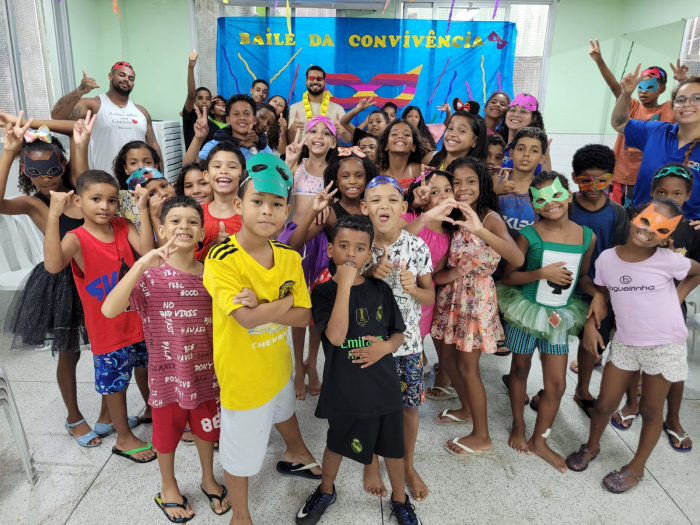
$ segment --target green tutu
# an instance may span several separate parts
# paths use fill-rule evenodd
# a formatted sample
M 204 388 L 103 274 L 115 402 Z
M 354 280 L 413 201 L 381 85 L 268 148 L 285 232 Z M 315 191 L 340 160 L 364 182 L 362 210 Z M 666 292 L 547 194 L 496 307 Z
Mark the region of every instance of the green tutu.
M 497 290 L 498 306 L 506 321 L 525 332 L 539 338 L 545 339 L 555 345 L 568 344 L 568 336 L 577 336 L 585 323 L 588 307 L 584 302 L 577 298 L 573 297 L 568 305 L 556 308 L 547 307 L 531 301 L 518 288 L 497 284 Z M 556 311 L 561 319 L 558 325 L 554 327 L 549 323 L 549 318 L 552 311 Z

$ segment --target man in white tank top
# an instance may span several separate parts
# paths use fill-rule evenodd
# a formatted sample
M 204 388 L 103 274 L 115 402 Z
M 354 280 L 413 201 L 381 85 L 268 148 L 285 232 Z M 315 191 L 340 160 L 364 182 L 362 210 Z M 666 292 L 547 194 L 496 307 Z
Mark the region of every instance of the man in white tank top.
M 88 109 L 98 116 L 93 129 L 90 146 L 90 168 L 103 170 L 112 173 L 112 166 L 115 156 L 126 143 L 137 140 L 146 142 L 160 152 L 160 149 L 154 134 L 150 115 L 145 108 L 130 101 L 129 96 L 134 86 L 135 74 L 132 66 L 127 62 L 117 62 L 112 68 L 108 77 L 110 84 L 107 93 L 91 98 L 81 98 L 94 89 L 99 88 L 94 79 L 87 77 L 86 72 L 78 88 L 59 99 L 51 113 L 53 119 L 64 120 L 77 120 L 85 117 Z

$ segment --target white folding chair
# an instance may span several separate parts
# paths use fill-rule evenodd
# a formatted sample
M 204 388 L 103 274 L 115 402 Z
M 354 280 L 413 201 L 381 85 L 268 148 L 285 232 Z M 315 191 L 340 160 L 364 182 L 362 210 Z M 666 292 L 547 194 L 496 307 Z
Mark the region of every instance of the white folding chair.
M 43 235 L 30 218 L 26 215 L 17 215 L 12 217 L 16 223 L 19 232 L 27 241 L 30 262 L 34 265 L 38 264 L 43 261 L 44 257 L 43 250 Z
M 0 365 L 0 405 L 4 410 L 12 433 L 19 452 L 24 469 L 30 484 L 35 484 L 38 478 L 33 457 L 33 452 L 30 448 L 27 439 L 20 417 L 18 409 L 11 390 L 9 379 L 4 369 Z
M 24 279 L 31 271 L 35 265 L 30 260 L 21 238 L 16 223 L 13 219 L 13 216 L 4 216 L 0 216 L 0 221 L 6 225 L 14 251 L 19 268 L 20 269 L 12 270 L 7 254 L 4 250 L 0 249 L 0 290 L 13 291 L 17 290 L 19 286 Z

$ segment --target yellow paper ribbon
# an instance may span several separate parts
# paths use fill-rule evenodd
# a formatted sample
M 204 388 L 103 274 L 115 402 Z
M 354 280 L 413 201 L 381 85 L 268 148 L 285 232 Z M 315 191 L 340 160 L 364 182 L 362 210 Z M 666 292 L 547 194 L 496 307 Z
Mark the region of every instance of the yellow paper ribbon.
M 291 23 L 291 12 L 289 2 L 289 0 L 287 0 L 286 5 L 286 12 L 287 24 L 288 34 L 292 34 Z

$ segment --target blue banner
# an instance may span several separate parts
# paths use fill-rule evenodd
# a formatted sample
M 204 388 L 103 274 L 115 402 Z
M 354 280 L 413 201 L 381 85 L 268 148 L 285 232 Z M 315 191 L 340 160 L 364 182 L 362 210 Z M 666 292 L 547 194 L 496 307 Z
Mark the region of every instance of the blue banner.
M 373 104 L 378 108 L 388 101 L 395 102 L 400 109 L 410 104 L 421 107 L 427 123 L 440 121 L 444 114 L 436 110 L 438 106 L 457 97 L 464 101 L 471 99 L 483 104 L 493 90 L 501 90 L 512 94 L 513 69 L 516 40 L 515 24 L 508 22 L 451 22 L 441 21 L 394 19 L 313 18 L 291 18 L 291 34 L 284 17 L 223 17 L 218 19 L 217 50 L 217 70 L 218 92 L 225 97 L 238 93 L 248 93 L 254 78 L 262 78 L 270 81 L 270 95 L 282 95 L 292 103 L 301 100 L 305 89 L 305 72 L 310 65 L 319 65 L 327 72 L 326 83 L 334 101 L 348 110 L 356 105 L 360 99 L 374 95 Z

